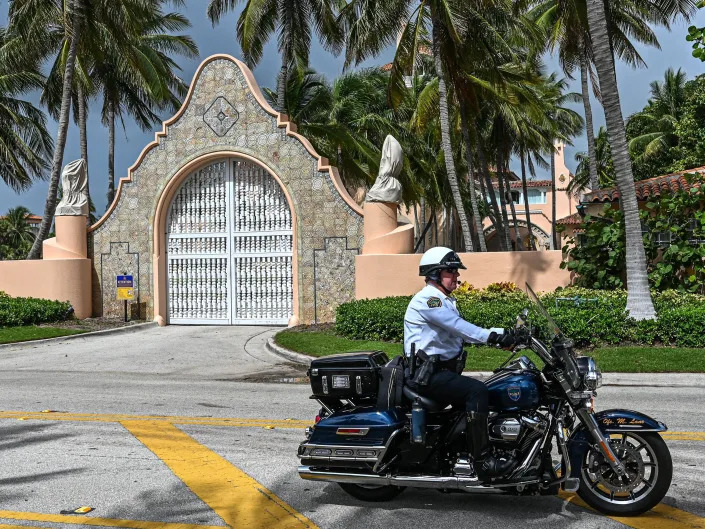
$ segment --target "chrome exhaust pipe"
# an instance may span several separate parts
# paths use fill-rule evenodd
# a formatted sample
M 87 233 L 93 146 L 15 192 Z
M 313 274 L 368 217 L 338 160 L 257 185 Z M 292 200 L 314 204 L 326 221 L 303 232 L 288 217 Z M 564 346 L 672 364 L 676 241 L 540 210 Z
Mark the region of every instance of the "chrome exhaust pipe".
M 482 485 L 477 478 L 471 478 L 451 476 L 382 476 L 371 474 L 315 470 L 308 466 L 298 466 L 298 472 L 301 478 L 309 480 L 343 483 L 353 483 L 363 485 L 392 486 L 438 489 L 455 489 L 474 492 L 482 492 L 501 493 L 502 489 L 491 486 Z

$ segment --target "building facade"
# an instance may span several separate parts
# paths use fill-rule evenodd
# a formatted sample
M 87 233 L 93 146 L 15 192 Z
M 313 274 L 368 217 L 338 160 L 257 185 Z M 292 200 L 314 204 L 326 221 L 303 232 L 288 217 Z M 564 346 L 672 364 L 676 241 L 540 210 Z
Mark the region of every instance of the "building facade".
M 218 55 L 206 59 L 198 69 L 182 107 L 147 146 L 119 184 L 115 199 L 103 217 L 90 229 L 88 246 L 93 265 L 92 283 L 93 313 L 107 317 L 122 315 L 123 305 L 116 297 L 116 275 L 133 275 L 135 299 L 130 305 L 133 317 L 155 319 L 161 323 L 258 324 L 308 323 L 333 320 L 336 305 L 354 297 L 354 259 L 364 244 L 362 211 L 345 190 L 335 169 L 319 156 L 308 141 L 296 133 L 296 127 L 267 104 L 247 66 L 230 56 Z

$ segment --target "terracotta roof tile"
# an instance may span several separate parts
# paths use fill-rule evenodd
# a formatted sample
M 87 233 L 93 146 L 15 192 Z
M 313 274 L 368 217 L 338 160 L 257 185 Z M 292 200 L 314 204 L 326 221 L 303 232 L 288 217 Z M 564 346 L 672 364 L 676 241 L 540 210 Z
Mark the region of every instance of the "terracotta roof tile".
M 565 225 L 577 225 L 582 224 L 583 218 L 578 213 L 574 213 L 574 214 L 564 217 L 560 219 L 556 220 L 556 224 Z
M 527 188 L 544 187 L 551 187 L 551 180 L 527 180 Z M 511 189 L 522 189 L 522 181 L 513 181 L 509 183 Z M 495 181 L 493 187 L 498 188 L 498 185 Z
M 659 176 L 648 179 L 635 182 L 635 189 L 637 200 L 644 201 L 650 198 L 659 196 L 663 193 L 676 192 L 682 189 L 686 189 L 688 185 L 684 175 L 690 173 L 696 173 L 705 174 L 705 166 L 671 174 Z M 616 187 L 611 187 L 592 192 L 587 193 L 582 196 L 581 202 L 586 203 L 592 203 L 613 202 L 619 200 L 619 192 Z

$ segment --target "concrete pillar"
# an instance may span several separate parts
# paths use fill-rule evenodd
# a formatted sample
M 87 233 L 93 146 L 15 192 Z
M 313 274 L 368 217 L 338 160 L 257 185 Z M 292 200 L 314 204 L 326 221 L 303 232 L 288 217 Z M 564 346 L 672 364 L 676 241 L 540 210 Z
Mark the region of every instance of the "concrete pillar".
M 87 258 L 87 227 L 86 223 L 87 219 L 85 215 L 79 215 L 75 216 L 55 216 L 55 223 L 56 237 L 43 242 L 43 260 L 62 259 L 83 259 Z
M 400 224 L 397 220 L 398 205 L 394 203 L 372 202 L 365 202 L 363 206 L 364 214 L 364 238 L 365 242 L 361 254 L 397 254 L 412 253 L 413 249 L 414 226 L 410 224 Z

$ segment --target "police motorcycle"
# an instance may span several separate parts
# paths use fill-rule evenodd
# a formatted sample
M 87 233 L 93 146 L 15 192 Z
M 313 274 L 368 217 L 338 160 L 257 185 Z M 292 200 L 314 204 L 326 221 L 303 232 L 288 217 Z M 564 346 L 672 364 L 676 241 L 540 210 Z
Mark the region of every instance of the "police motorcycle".
M 547 324 L 550 343 L 541 341 L 526 309 L 518 316 L 515 330 L 519 341 L 508 358 L 487 381 L 490 411 L 488 423 L 490 443 L 495 457 L 515 462 L 504 475 L 481 481 L 467 457 L 465 412 L 446 408 L 404 386 L 404 358 L 389 360 L 383 352 L 346 353 L 313 360 L 309 372 L 313 395 L 322 407 L 313 426 L 306 428 L 306 438 L 298 448 L 300 478 L 308 480 L 338 483 L 348 494 L 365 501 L 389 501 L 408 487 L 435 489 L 444 492 L 458 492 L 555 495 L 561 490 L 576 492 L 588 504 L 604 514 L 626 516 L 641 514 L 658 504 L 668 491 L 672 476 L 672 462 L 669 450 L 659 433 L 667 429 L 666 425 L 639 412 L 622 409 L 594 410 L 596 391 L 602 384 L 602 375 L 591 356 L 577 356 L 570 341 L 561 332 L 528 284 L 526 289 L 537 310 L 537 325 Z M 540 369 L 526 356 L 515 356 L 524 349 L 532 350 L 544 364 Z

